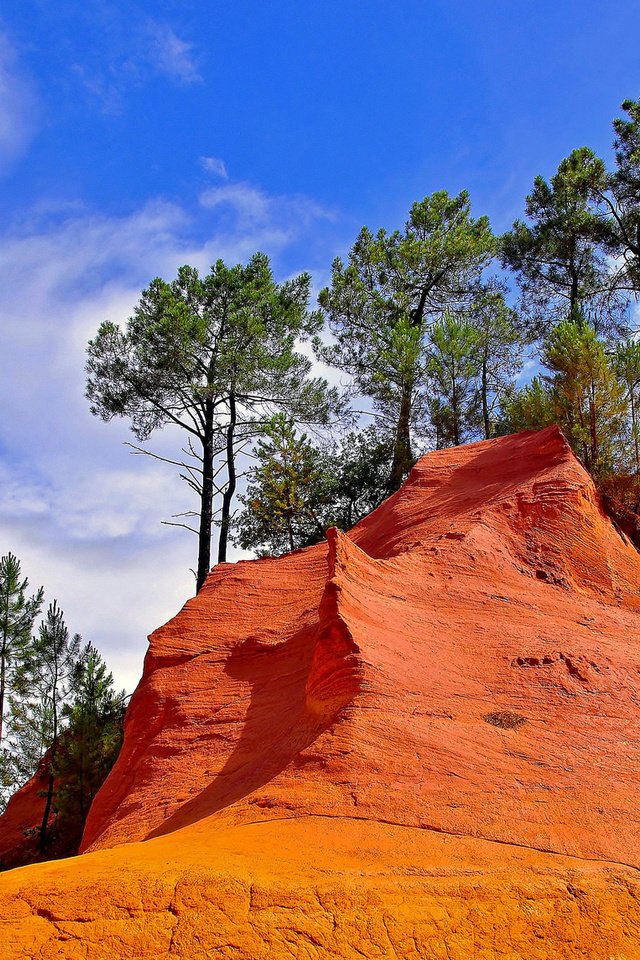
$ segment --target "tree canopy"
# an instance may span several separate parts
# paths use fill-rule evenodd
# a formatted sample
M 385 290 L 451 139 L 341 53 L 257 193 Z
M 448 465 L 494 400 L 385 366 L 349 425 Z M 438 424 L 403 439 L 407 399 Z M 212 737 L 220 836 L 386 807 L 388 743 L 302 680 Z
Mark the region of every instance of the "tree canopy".
M 240 547 L 262 553 L 279 554 L 324 540 L 326 529 L 332 526 L 347 530 L 378 506 L 386 496 L 392 452 L 391 440 L 371 426 L 363 431 L 347 433 L 337 446 L 316 445 L 304 434 L 298 434 L 293 423 L 280 418 L 275 421 L 256 450 L 257 462 L 250 472 L 246 491 L 240 498 L 244 508 L 237 521 L 236 542 Z
M 549 183 L 541 176 L 536 177 L 533 189 L 526 199 L 527 222 L 516 220 L 511 231 L 501 239 L 502 261 L 515 272 L 522 292 L 522 306 L 533 336 L 547 333 L 552 325 L 568 317 L 575 319 L 581 314 L 589 315 L 598 329 L 616 329 L 622 322 L 624 304 L 611 277 L 607 258 L 611 231 L 598 210 L 597 202 L 606 186 L 605 164 L 588 147 L 575 149 L 561 164 Z
M 36 773 L 45 785 L 40 824 L 30 832 L 32 842 L 29 846 L 33 854 L 62 856 L 77 852 L 87 814 L 93 799 L 118 755 L 122 741 L 124 712 L 128 698 L 124 692 L 115 690 L 112 676 L 96 647 L 89 642 L 83 646 L 79 634 L 70 634 L 60 607 L 55 600 L 49 604 L 43 617 L 39 618 L 43 597 L 42 588 L 27 600 L 28 578 L 22 578 L 20 561 L 10 552 L 0 559 L 0 590 L 4 606 L 1 618 L 9 638 L 6 679 L 5 720 L 0 769 L 0 813 L 12 794 Z
M 94 644 L 88 643 L 81 649 L 73 676 L 73 686 L 68 700 L 63 709 L 64 727 L 52 766 L 52 771 L 56 785 L 55 802 L 55 829 L 67 849 L 77 849 L 92 801 L 117 758 L 122 744 L 124 715 L 128 697 L 124 690 L 115 690 L 113 676 Z
M 277 411 L 285 411 L 303 423 L 326 423 L 339 400 L 322 379 L 310 376 L 311 362 L 298 348 L 298 341 L 316 334 L 322 319 L 308 309 L 310 277 L 306 273 L 280 284 L 275 282 L 268 257 L 256 253 L 246 265 L 228 266 L 220 259 L 203 278 L 194 267 L 183 266 L 172 283 L 156 278 L 145 291 L 124 329 L 105 321 L 88 347 L 87 390 L 92 412 L 107 421 L 118 415 L 129 419 L 135 436 L 144 442 L 156 428 L 172 424 L 187 434 L 183 460 L 173 460 L 199 500 L 199 510 L 182 515 L 196 515 L 198 541 L 197 590 L 201 587 L 211 566 L 211 542 L 214 496 L 221 493 L 217 561 L 225 561 L 232 503 L 237 483 L 236 456 Z M 217 485 L 216 457 L 220 457 L 227 478 L 223 485 Z
M 375 234 L 363 227 L 352 248 L 346 264 L 338 257 L 332 265 L 331 285 L 321 292 L 319 300 L 336 342 L 324 351 L 325 360 L 352 375 L 359 389 L 373 400 L 376 409 L 395 433 L 394 450 L 388 490 L 397 489 L 413 463 L 411 431 L 425 404 L 427 336 L 430 323 L 437 319 L 445 308 L 465 302 L 473 286 L 495 252 L 495 242 L 487 217 L 472 218 L 469 195 L 464 190 L 456 198 L 441 190 L 412 205 L 404 230 L 388 233 L 383 227 Z
M 624 388 L 616 374 L 615 364 L 607 354 L 603 341 L 599 339 L 593 327 L 583 320 L 564 320 L 551 330 L 544 342 L 541 359 L 549 373 L 537 378 L 507 403 L 509 429 L 535 429 L 554 422 L 560 425 L 576 453 L 587 468 L 597 477 L 612 470 L 619 455 L 624 436 L 627 407 Z
M 14 690 L 17 676 L 27 654 L 35 621 L 39 613 L 43 600 L 43 588 L 27 598 L 28 578 L 22 578 L 20 560 L 10 552 L 0 558 L 0 748 L 3 740 L 5 710 L 7 694 Z
M 613 240 L 612 247 L 621 260 L 616 283 L 636 295 L 640 289 L 640 98 L 636 100 L 626 99 L 621 106 L 627 116 L 613 121 L 614 133 L 615 170 L 610 173 L 607 179 L 608 192 L 602 198 L 610 216 L 609 223 Z

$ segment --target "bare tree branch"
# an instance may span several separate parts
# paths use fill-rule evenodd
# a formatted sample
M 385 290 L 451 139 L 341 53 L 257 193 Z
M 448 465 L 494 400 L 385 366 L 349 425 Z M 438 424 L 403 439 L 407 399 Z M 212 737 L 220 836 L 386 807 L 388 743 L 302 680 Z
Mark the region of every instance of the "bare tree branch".
M 164 457 L 154 452 L 134 444 L 128 441 L 127 440 L 124 444 L 132 449 L 134 455 L 145 455 L 162 462 L 184 468 L 186 470 L 202 473 L 200 469 L 192 466 L 181 461 L 174 460 L 170 458 Z
M 171 521 L 164 520 L 160 522 L 164 525 L 175 527 L 179 527 L 187 530 L 199 536 L 199 531 L 188 525 Z

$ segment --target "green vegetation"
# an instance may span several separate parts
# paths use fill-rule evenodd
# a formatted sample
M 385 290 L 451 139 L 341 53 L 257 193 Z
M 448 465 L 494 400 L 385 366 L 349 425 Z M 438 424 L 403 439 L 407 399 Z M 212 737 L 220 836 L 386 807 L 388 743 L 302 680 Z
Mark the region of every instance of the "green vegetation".
M 601 214 L 596 201 L 606 182 L 605 164 L 587 148 L 581 148 L 562 161 L 550 183 L 536 176 L 533 189 L 526 199 L 527 223 L 517 220 L 502 242 L 503 262 L 515 271 L 522 293 L 521 304 L 524 316 L 534 336 L 546 333 L 557 323 L 569 317 L 575 318 L 581 313 L 589 315 L 598 330 L 615 330 L 620 324 L 625 304 L 610 275 L 607 259 L 610 236 L 606 219 Z
M 3 745 L 5 704 L 7 696 L 15 692 L 17 671 L 23 661 L 31 641 L 33 626 L 38 615 L 43 601 L 43 588 L 39 589 L 32 597 L 27 599 L 28 579 L 21 579 L 21 565 L 17 557 L 11 553 L 0 558 L 0 749 Z
M 428 359 L 431 324 L 448 308 L 468 302 L 474 285 L 495 253 L 496 245 L 487 217 L 472 218 L 468 193 L 464 192 L 453 198 L 442 190 L 413 205 L 403 231 L 378 230 L 375 235 L 363 227 L 350 252 L 347 265 L 338 257 L 333 263 L 331 287 L 322 291 L 319 300 L 336 343 L 322 351 L 326 361 L 351 375 L 362 394 L 373 399 L 374 407 L 394 429 L 394 449 L 388 487 L 390 493 L 399 487 L 413 463 L 411 433 L 426 406 L 428 391 Z
M 107 421 L 118 415 L 129 418 L 134 436 L 145 441 L 155 429 L 171 424 L 186 433 L 185 459 L 171 460 L 181 471 L 182 477 L 199 498 L 199 511 L 178 515 L 198 519 L 197 590 L 209 572 L 212 525 L 218 519 L 218 563 L 226 559 L 232 505 L 237 483 L 236 459 L 271 420 L 275 412 L 287 411 L 301 423 L 325 424 L 338 405 L 338 397 L 321 378 L 310 377 L 311 361 L 298 350 L 297 342 L 318 332 L 321 321 L 319 315 L 308 311 L 310 277 L 306 273 L 282 284 L 275 283 L 268 258 L 258 253 L 245 265 L 228 266 L 218 260 L 204 278 L 193 267 L 183 266 L 170 284 L 156 277 L 145 291 L 124 330 L 110 322 L 103 323 L 88 348 L 87 393 L 92 412 Z M 218 493 L 222 501 L 218 512 L 214 514 L 213 501 Z M 226 478 L 222 485 L 215 482 L 223 470 Z
M 617 374 L 615 360 L 607 355 L 604 343 L 597 336 L 593 328 L 582 319 L 560 322 L 544 340 L 541 359 L 549 373 L 540 377 L 505 404 L 506 424 L 509 429 L 535 429 L 554 422 L 558 424 L 586 467 L 596 479 L 613 470 L 625 454 L 627 417 L 629 408 L 624 386 Z
M 479 371 L 479 385 L 478 389 L 484 439 L 489 439 L 495 434 L 500 413 L 500 407 L 523 366 L 522 353 L 523 342 L 519 330 L 518 313 L 506 304 L 504 286 L 494 280 L 476 290 L 467 319 L 475 331 L 474 361 Z
M 113 678 L 100 654 L 92 644 L 88 642 L 82 650 L 74 671 L 73 686 L 69 700 L 63 709 L 64 728 L 61 735 L 53 769 L 56 784 L 56 831 L 72 849 L 77 848 L 81 839 L 83 827 L 93 799 L 117 758 L 122 743 L 124 714 L 127 701 L 126 691 L 115 691 Z
M 305 434 L 299 435 L 292 421 L 278 417 L 267 427 L 265 439 L 260 441 L 256 450 L 256 465 L 250 470 L 246 493 L 240 497 L 243 507 L 236 524 L 237 529 L 236 542 L 238 546 L 255 551 L 260 555 L 281 553 L 318 542 L 324 538 L 327 528 L 334 525 L 347 530 L 378 506 L 386 496 L 393 449 L 392 439 L 379 434 L 371 427 L 358 433 L 348 433 L 338 447 L 313 444 Z
M 124 329 L 105 322 L 89 346 L 87 392 L 93 412 L 105 418 L 128 416 L 135 436 L 144 441 L 158 427 L 173 423 L 188 433 L 184 456 L 172 460 L 199 499 L 199 509 L 173 517 L 182 526 L 184 517 L 197 517 L 199 590 L 209 568 L 212 524 L 219 528 L 218 560 L 225 560 L 229 533 L 247 551 L 280 553 L 321 540 L 329 523 L 347 528 L 403 483 L 418 453 L 518 430 L 559 423 L 577 455 L 601 485 L 626 473 L 625 490 L 640 487 L 640 346 L 630 308 L 640 293 L 640 101 L 624 101 L 624 117 L 614 120 L 614 166 L 612 170 L 587 146 L 572 150 L 549 181 L 538 175 L 525 202 L 525 213 L 502 238 L 494 236 L 487 217 L 472 215 L 469 195 L 438 191 L 413 204 L 402 229 L 361 229 L 346 259 L 334 259 L 329 285 L 318 294 L 319 311 L 309 311 L 309 278 L 306 274 L 278 286 L 265 256 L 256 254 L 246 267 L 216 263 L 205 278 L 186 265 L 172 283 L 153 280 Z M 348 379 L 339 391 L 312 374 L 311 350 L 299 352 L 302 339 L 309 339 L 316 357 Z M 234 511 L 237 479 L 247 477 Z M 373 418 L 373 426 L 354 430 L 365 415 Z M 526 362 L 533 376 L 518 385 Z M 213 501 L 219 493 L 222 506 L 214 513 Z M 508 303 L 515 286 L 520 296 Z
M 475 330 L 465 318 L 445 312 L 442 318 L 434 323 L 431 333 L 427 369 L 430 382 L 430 406 L 431 420 L 436 432 L 436 447 L 456 446 L 471 438 L 479 416 L 477 383 L 479 368 L 478 338 Z
M 70 635 L 63 614 L 55 600 L 49 606 L 38 627 L 34 629 L 43 600 L 42 587 L 27 600 L 28 580 L 22 577 L 20 562 L 12 553 L 0 558 L 0 620 L 2 624 L 5 678 L 2 718 L 3 741 L 0 745 L 0 809 L 4 808 L 11 795 L 38 770 L 40 780 L 44 783 L 42 821 L 33 831 L 33 846 L 38 855 L 64 855 L 76 852 L 91 801 L 117 757 L 120 748 L 126 695 L 113 689 L 113 680 L 97 650 L 90 643 L 83 646 L 79 635 Z
M 617 344 L 614 359 L 616 375 L 625 392 L 624 398 L 629 414 L 627 425 L 628 431 L 625 446 L 629 462 L 627 468 L 638 474 L 640 470 L 640 341 L 629 339 Z

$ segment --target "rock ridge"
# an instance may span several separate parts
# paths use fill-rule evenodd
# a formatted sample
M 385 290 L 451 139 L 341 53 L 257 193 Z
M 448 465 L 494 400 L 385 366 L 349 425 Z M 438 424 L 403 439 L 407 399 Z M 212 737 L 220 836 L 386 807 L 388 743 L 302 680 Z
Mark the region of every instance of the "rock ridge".
M 72 956 L 78 935 L 90 960 L 103 955 L 79 917 L 112 930 L 112 957 L 147 956 L 260 958 L 273 956 L 479 958 L 640 958 L 640 710 L 640 554 L 610 520 L 591 481 L 556 427 L 428 454 L 416 464 L 405 486 L 348 533 L 330 529 L 326 542 L 277 558 L 220 565 L 175 618 L 151 635 L 143 676 L 127 712 L 123 752 L 89 812 L 80 860 L 13 871 L 0 881 L 25 924 L 7 924 L 16 945 L 26 929 L 44 956 Z M 120 870 L 129 878 L 121 895 L 108 894 L 103 912 L 90 902 Z M 164 946 L 156 955 L 141 933 L 136 954 L 126 954 L 141 917 Z M 114 899 L 135 911 L 123 920 Z M 74 864 L 86 865 L 87 878 L 73 876 Z

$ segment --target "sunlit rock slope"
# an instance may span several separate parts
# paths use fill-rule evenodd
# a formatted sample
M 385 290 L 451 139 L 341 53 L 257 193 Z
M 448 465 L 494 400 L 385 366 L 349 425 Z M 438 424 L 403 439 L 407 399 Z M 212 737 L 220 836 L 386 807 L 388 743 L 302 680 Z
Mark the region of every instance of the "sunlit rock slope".
M 80 858 L 11 871 L 0 878 L 1 957 L 284 958 L 288 957 L 517 958 L 640 958 L 640 555 L 603 512 L 592 483 L 555 427 L 431 454 L 420 461 L 403 488 L 348 534 L 331 531 L 323 544 L 280 558 L 220 565 L 176 618 L 152 635 L 141 682 L 128 709 L 124 750 L 91 809 Z

